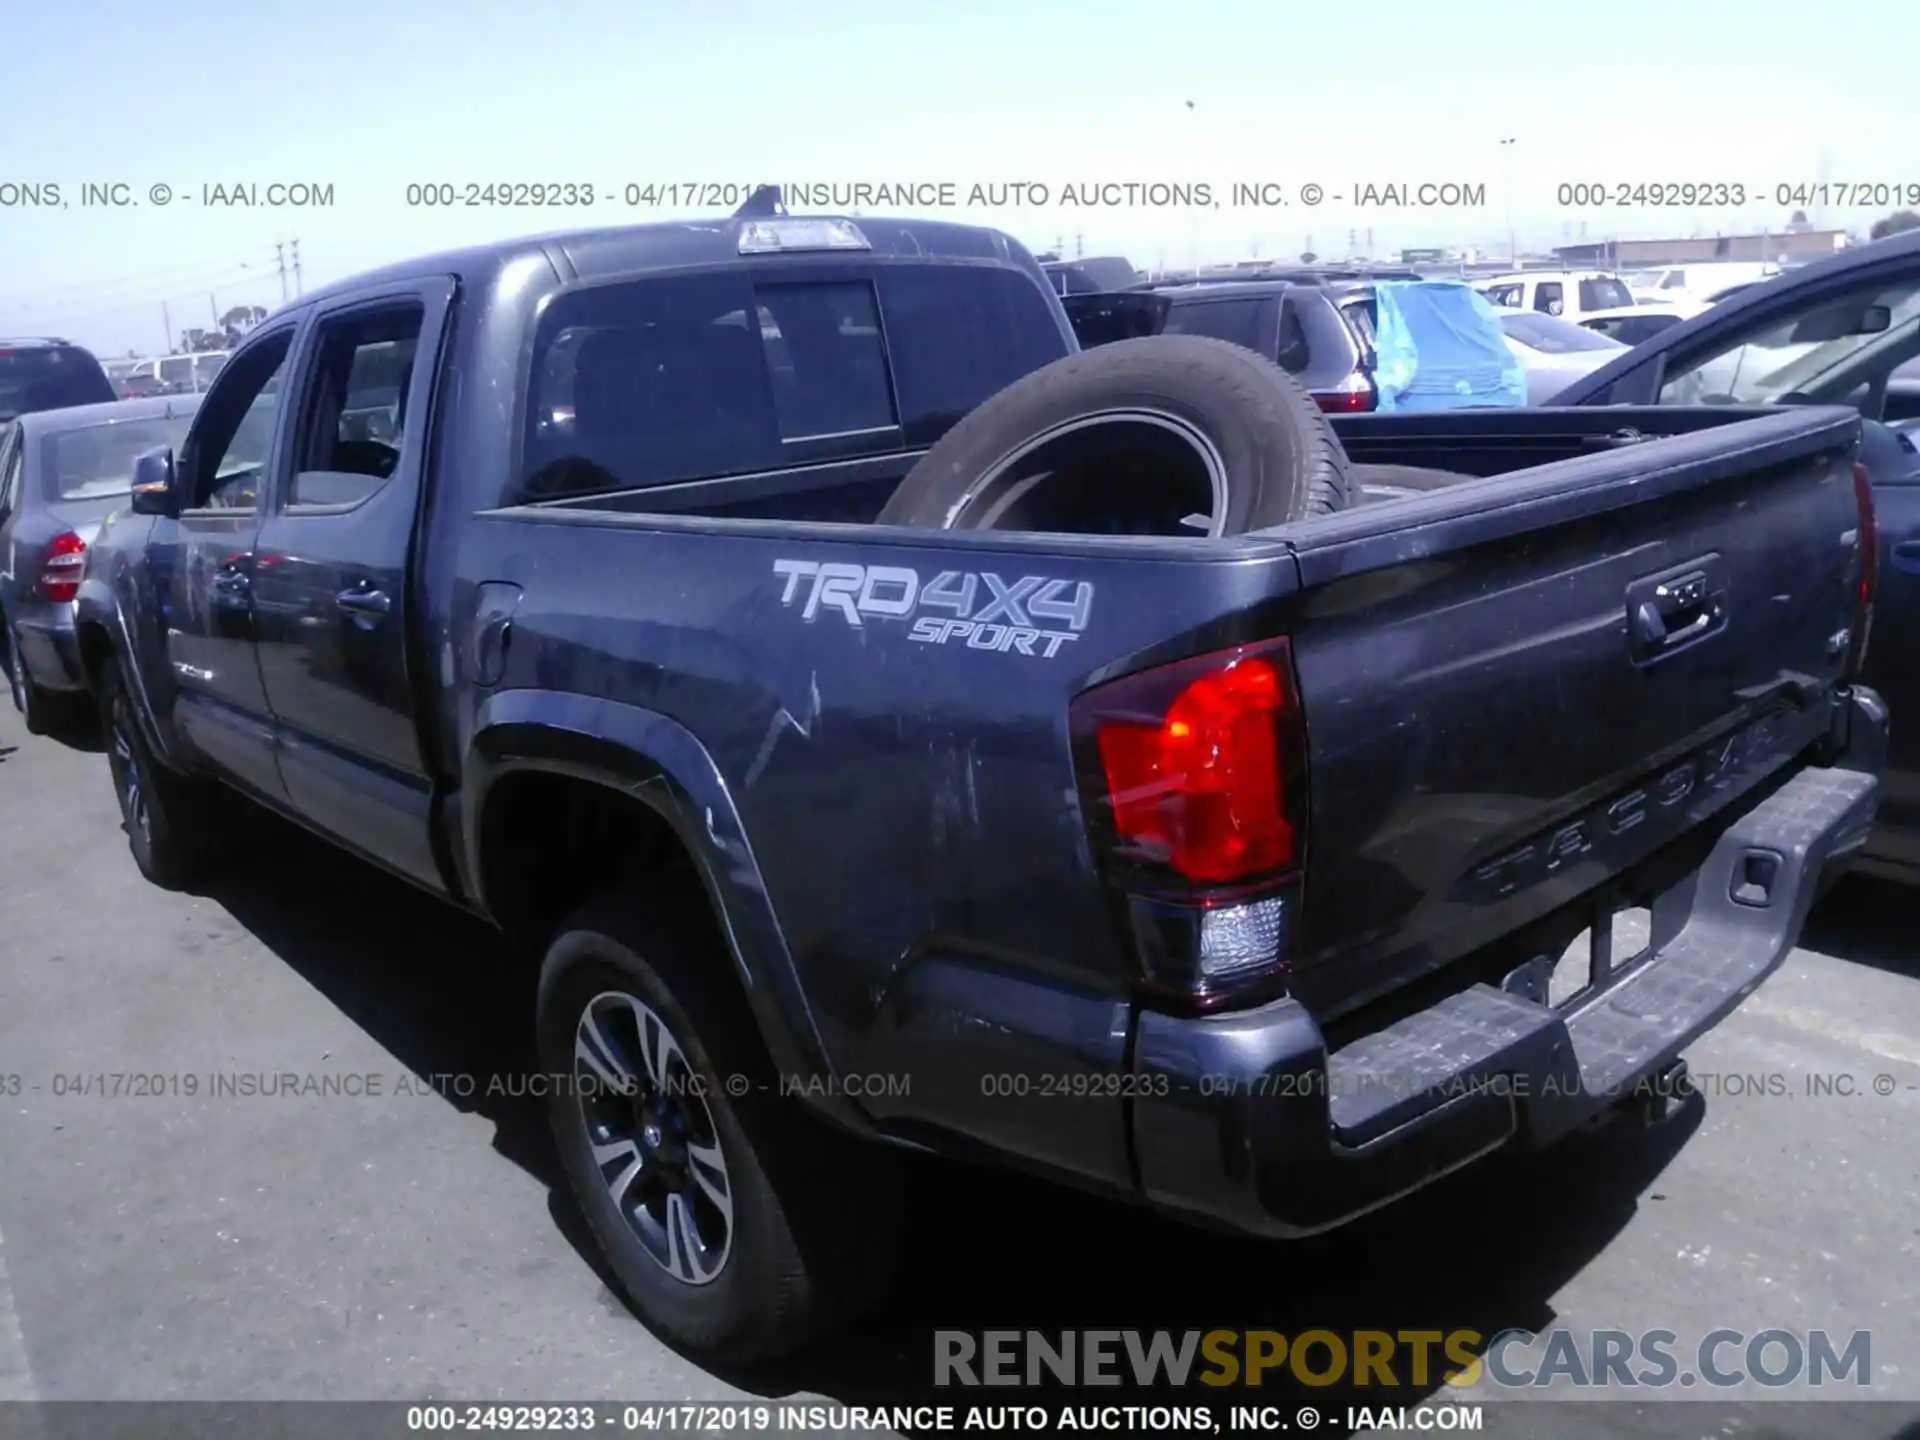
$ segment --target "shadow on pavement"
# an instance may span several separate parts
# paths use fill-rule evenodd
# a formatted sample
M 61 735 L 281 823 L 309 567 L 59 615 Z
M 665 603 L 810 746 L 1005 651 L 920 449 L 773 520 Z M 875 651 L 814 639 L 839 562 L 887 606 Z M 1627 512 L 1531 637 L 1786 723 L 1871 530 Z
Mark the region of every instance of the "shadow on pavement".
M 1851 872 L 1814 909 L 1802 934 L 1803 947 L 1829 956 L 1910 977 L 1920 977 L 1920 953 L 1912 943 L 1913 916 L 1920 903 L 1920 889 L 1876 876 Z
M 892 1299 L 848 1334 L 778 1366 L 720 1378 L 770 1399 L 811 1391 L 846 1405 L 954 1404 L 1314 1404 L 1327 1419 L 1320 1433 L 1342 1434 L 1348 1404 L 1416 1404 L 1423 1391 L 1308 1387 L 1272 1372 L 1260 1388 L 1051 1392 L 1003 1388 L 935 1391 L 932 1367 L 935 1329 L 1278 1330 L 1380 1331 L 1545 1329 L 1555 1320 L 1549 1299 L 1613 1239 L 1705 1114 L 1700 1096 L 1649 1131 L 1625 1123 L 1574 1138 L 1544 1156 L 1495 1157 L 1326 1237 L 1281 1245 L 1193 1230 L 1128 1207 L 1016 1175 L 915 1158 L 908 1237 Z M 449 1104 L 492 1121 L 498 1151 L 549 1186 L 555 1223 L 605 1283 L 610 1279 L 564 1186 L 539 1101 L 511 1082 L 536 1070 L 531 1031 L 535 969 L 489 928 L 287 825 L 263 817 L 261 841 L 207 894 L 417 1076 L 473 1076 L 472 1093 L 441 1085 Z M 1441 1389 L 1439 1351 L 1425 1393 Z M 603 1303 L 620 1307 L 610 1284 Z

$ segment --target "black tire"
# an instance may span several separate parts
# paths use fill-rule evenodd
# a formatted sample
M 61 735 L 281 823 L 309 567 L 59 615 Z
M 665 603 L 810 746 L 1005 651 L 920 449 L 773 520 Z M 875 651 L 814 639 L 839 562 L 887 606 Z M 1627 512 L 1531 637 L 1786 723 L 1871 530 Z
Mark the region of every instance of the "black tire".
M 73 697 L 49 690 L 35 682 L 27 670 L 17 632 L 10 627 L 6 633 L 7 678 L 12 699 L 28 734 L 39 736 L 61 733 L 78 728 L 84 707 Z
M 220 850 L 221 799 L 210 781 L 183 775 L 164 766 L 154 756 L 135 718 L 114 660 L 104 662 L 97 679 L 103 730 L 111 775 L 131 853 L 139 870 L 150 882 L 168 889 L 181 889 L 203 878 Z
M 645 1323 L 678 1348 L 710 1359 L 745 1364 L 789 1353 L 846 1321 L 883 1291 L 895 1249 L 902 1205 L 899 1166 L 879 1148 L 823 1128 L 783 1095 L 717 935 L 662 886 L 656 905 L 630 885 L 588 904 L 566 923 L 546 954 L 539 985 L 536 1036 L 543 1073 L 579 1079 L 578 1086 L 556 1085 L 548 1101 L 550 1125 L 568 1180 L 607 1264 Z M 642 1049 L 640 1032 L 670 1036 L 686 1068 L 661 1058 L 660 1071 L 681 1081 L 659 1087 L 650 1076 L 632 1099 L 616 1092 L 578 1057 L 583 1021 L 591 1008 L 608 1054 L 628 1055 L 625 1074 L 647 1076 L 646 1056 L 668 1057 L 663 1040 Z M 675 1185 L 693 1243 L 665 1244 Z M 730 1216 L 712 1200 L 717 1189 L 729 1197 Z M 623 1201 L 617 1201 L 610 1185 L 624 1176 Z
M 1323 414 L 1293 377 L 1252 350 L 1219 339 L 1165 335 L 1114 342 L 1061 359 L 1016 381 L 966 415 L 935 444 L 898 486 L 876 523 L 942 529 L 1120 530 L 1125 533 L 1236 534 L 1344 509 L 1351 490 L 1345 453 Z M 1184 516 L 1208 515 L 1211 526 L 1183 525 Z

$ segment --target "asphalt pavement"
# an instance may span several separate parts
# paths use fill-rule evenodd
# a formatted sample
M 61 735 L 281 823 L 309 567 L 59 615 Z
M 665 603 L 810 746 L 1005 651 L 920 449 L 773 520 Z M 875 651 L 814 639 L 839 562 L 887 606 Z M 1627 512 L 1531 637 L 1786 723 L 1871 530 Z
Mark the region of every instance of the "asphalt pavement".
M 786 1399 L 875 1406 L 928 1398 L 933 1328 L 1214 1328 L 1665 1329 L 1694 1338 L 1718 1328 L 1871 1331 L 1874 1397 L 1920 1401 L 1920 898 L 1879 881 L 1848 879 L 1816 914 L 1800 951 L 1689 1058 L 1705 1092 L 1653 1130 L 1616 1127 L 1544 1155 L 1482 1164 L 1338 1233 L 1292 1246 L 1194 1232 L 1115 1205 L 993 1172 L 927 1165 L 912 1192 L 911 1235 L 894 1299 L 850 1336 L 768 1372 L 716 1376 L 658 1342 L 609 1291 L 549 1151 L 537 1100 L 510 1093 L 530 1063 L 530 971 L 484 928 L 278 822 L 207 895 L 172 894 L 144 884 L 129 859 L 98 746 L 26 736 L 10 708 L 0 712 L 0 1399 Z M 1616 1410 L 1608 1433 L 1635 1433 Z

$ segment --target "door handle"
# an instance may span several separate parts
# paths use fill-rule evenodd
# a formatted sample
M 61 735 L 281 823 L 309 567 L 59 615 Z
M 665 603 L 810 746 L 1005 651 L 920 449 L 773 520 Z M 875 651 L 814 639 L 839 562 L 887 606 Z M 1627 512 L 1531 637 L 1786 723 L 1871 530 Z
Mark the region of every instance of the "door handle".
M 1727 589 L 1724 577 L 1724 562 L 1717 555 L 1704 557 L 1690 566 L 1643 579 L 1628 587 L 1627 610 L 1630 641 L 1638 663 L 1645 663 L 1713 633 L 1725 624 L 1727 612 Z
M 1895 545 L 1892 550 L 1892 557 L 1896 568 L 1907 574 L 1920 573 L 1920 540 L 1908 540 Z
M 376 589 L 349 589 L 336 595 L 336 607 L 346 612 L 363 628 L 369 628 L 390 611 L 391 603 L 386 593 Z

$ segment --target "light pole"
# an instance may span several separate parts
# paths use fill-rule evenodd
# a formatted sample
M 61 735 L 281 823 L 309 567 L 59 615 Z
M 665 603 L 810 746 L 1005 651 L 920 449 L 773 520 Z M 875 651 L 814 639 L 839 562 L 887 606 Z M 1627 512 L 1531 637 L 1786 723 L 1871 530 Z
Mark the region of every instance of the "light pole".
M 1198 258 L 1198 238 L 1199 220 L 1197 208 L 1189 206 L 1189 266 L 1192 276 L 1197 279 L 1200 269 Z M 1189 115 L 1197 115 L 1197 108 L 1194 101 L 1188 99 L 1185 103 Z M 1190 153 L 1197 154 L 1203 153 L 1197 143 L 1191 146 Z
M 1518 137 L 1509 137 L 1498 140 L 1504 162 L 1504 182 L 1510 264 L 1516 271 L 1519 267 L 1513 205 L 1513 156 Z

